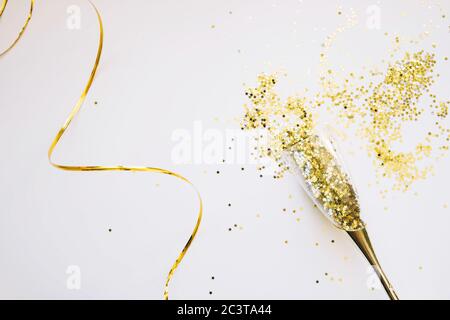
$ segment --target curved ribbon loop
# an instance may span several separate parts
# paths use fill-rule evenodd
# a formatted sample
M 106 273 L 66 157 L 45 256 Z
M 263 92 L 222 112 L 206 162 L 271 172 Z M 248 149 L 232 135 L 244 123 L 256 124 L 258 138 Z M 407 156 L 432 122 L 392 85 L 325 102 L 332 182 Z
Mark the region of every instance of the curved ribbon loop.
M 8 0 L 3 0 L 2 4 L 0 8 L 0 17 L 1 17 L 5 9 L 8 2 Z
M 30 7 L 28 15 L 18 35 L 15 39 L 11 44 L 10 46 L 0 53 L 0 57 L 1 57 L 9 52 L 19 41 L 23 35 L 32 17 L 34 6 L 34 1 L 36 0 L 30 0 Z M 4 12 L 5 9 L 8 2 L 8 0 L 3 0 L 2 6 L 0 8 L 0 18 Z
M 48 151 L 48 159 L 50 164 L 57 169 L 68 171 L 124 171 L 147 172 L 153 172 L 173 176 L 189 184 L 195 191 L 197 195 L 199 203 L 199 208 L 195 226 L 187 242 L 173 264 L 167 276 L 164 291 L 164 299 L 167 300 L 169 295 L 169 284 L 173 276 L 175 271 L 191 245 L 198 231 L 202 219 L 203 209 L 203 203 L 199 192 L 193 184 L 186 178 L 179 174 L 162 168 L 152 167 L 134 167 L 118 165 L 116 166 L 95 166 L 73 165 L 65 165 L 54 163 L 52 160 L 52 155 L 55 148 L 74 118 L 80 110 L 84 102 L 92 84 L 96 74 L 102 53 L 104 32 L 102 19 L 100 13 L 93 3 L 89 1 L 96 13 L 98 20 L 100 33 L 96 59 L 87 83 L 81 95 L 61 128 L 53 140 Z

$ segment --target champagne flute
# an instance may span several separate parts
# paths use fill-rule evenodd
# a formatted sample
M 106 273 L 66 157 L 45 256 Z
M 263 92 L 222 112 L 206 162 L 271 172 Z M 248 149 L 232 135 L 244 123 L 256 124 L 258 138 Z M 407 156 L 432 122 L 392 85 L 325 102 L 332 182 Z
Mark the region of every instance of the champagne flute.
M 319 209 L 336 227 L 347 232 L 350 237 L 354 241 L 376 272 L 386 292 L 391 300 L 398 300 L 398 296 L 381 267 L 369 238 L 365 224 L 360 217 L 360 208 L 358 195 L 331 139 L 322 135 L 310 134 L 289 147 L 285 153 L 285 158 L 291 171 L 297 178 L 303 188 Z

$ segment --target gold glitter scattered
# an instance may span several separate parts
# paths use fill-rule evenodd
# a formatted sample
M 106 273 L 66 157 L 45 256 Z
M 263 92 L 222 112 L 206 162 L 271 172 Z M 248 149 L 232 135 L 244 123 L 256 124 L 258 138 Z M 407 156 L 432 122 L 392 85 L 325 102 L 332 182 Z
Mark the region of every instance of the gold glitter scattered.
M 261 74 L 258 78 L 258 87 L 247 89 L 246 94 L 250 101 L 251 105 L 244 105 L 245 113 L 241 126 L 243 130 L 261 129 L 266 131 L 268 138 L 264 143 L 258 139 L 259 145 L 258 150 L 259 158 L 270 157 L 278 163 L 279 170 L 275 173 L 274 178 L 281 178 L 288 168 L 283 161 L 283 153 L 294 150 L 301 153 L 303 159 L 307 158 L 305 164 L 330 159 L 326 149 L 321 147 L 318 139 L 314 133 L 316 118 L 315 110 L 324 106 L 336 115 L 340 123 L 346 126 L 356 125 L 360 136 L 365 139 L 369 155 L 373 157 L 378 177 L 393 178 L 394 182 L 393 188 L 397 190 L 407 190 L 415 181 L 426 178 L 432 171 L 432 167 L 418 165 L 424 159 L 433 157 L 435 151 L 448 151 L 449 145 L 450 130 L 442 125 L 439 121 L 435 122 L 436 129 L 428 132 L 423 141 L 419 142 L 412 151 L 407 152 L 395 150 L 394 145 L 403 142 L 402 128 L 409 123 L 419 122 L 426 110 L 439 119 L 447 118 L 450 101 L 441 101 L 430 89 L 438 75 L 434 73 L 436 62 L 435 54 L 422 51 L 406 53 L 403 58 L 390 64 L 384 73 L 371 70 L 367 76 L 357 76 L 354 72 L 349 73 L 343 83 L 337 83 L 334 79 L 330 68 L 320 79 L 322 90 L 312 98 L 297 95 L 289 97 L 283 102 L 274 89 L 278 76 Z M 340 177 L 341 187 L 348 189 L 349 195 L 353 193 L 343 172 Z M 319 179 L 325 174 L 319 170 L 311 170 L 311 179 Z M 419 101 L 429 99 L 429 108 L 419 107 Z M 334 170 L 336 175 L 340 175 L 340 167 L 331 165 L 329 170 Z M 318 180 L 315 187 L 328 188 Z M 439 148 L 433 148 L 433 141 L 441 144 Z
M 295 149 L 293 154 L 294 160 L 306 182 L 306 186 L 312 196 L 328 214 L 335 224 L 342 229 L 349 231 L 355 231 L 363 228 L 364 224 L 360 217 L 360 208 L 357 194 L 352 185 L 347 174 L 343 171 L 334 154 L 326 147 L 322 143 L 320 139 L 316 136 L 309 136 L 304 138 L 301 142 L 295 144 Z
M 306 99 L 298 97 L 290 97 L 283 103 L 273 89 L 276 82 L 275 76 L 259 75 L 259 84 L 257 88 L 247 90 L 246 94 L 252 102 L 252 106 L 245 106 L 246 111 L 241 127 L 246 130 L 257 129 L 264 129 L 268 134 L 268 143 L 260 146 L 259 151 L 260 156 L 270 157 L 276 161 L 279 169 L 275 173 L 274 178 L 280 178 L 289 168 L 282 157 L 288 150 L 292 155 L 294 160 L 301 172 L 312 195 L 329 214 L 338 226 L 348 231 L 362 229 L 364 225 L 359 216 L 360 210 L 357 195 L 347 175 L 342 169 L 335 156 L 322 142 L 314 132 L 314 123 L 312 114 L 306 104 Z

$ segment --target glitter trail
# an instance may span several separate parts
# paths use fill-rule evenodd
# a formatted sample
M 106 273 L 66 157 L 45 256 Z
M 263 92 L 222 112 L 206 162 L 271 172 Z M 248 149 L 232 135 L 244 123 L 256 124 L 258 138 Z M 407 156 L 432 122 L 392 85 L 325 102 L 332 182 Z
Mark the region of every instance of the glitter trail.
M 439 159 L 449 151 L 450 130 L 441 123 L 447 118 L 450 101 L 440 100 L 431 90 L 438 75 L 434 71 L 437 62 L 435 54 L 425 52 L 423 50 L 413 53 L 406 53 L 403 58 L 390 64 L 384 73 L 372 71 L 366 76 L 358 76 L 352 72 L 340 83 L 332 79 L 322 80 L 322 90 L 312 98 L 297 95 L 289 97 L 282 102 L 275 90 L 277 80 L 276 76 L 263 74 L 258 77 L 259 86 L 247 89 L 246 94 L 251 103 L 244 106 L 245 112 L 241 126 L 243 130 L 261 129 L 267 133 L 267 141 L 257 141 L 259 157 L 269 157 L 279 164 L 275 177 L 281 177 L 287 168 L 282 160 L 282 154 L 292 145 L 310 135 L 315 126 L 316 111 L 323 107 L 337 117 L 337 122 L 347 127 L 356 126 L 358 135 L 366 142 L 366 147 L 373 159 L 378 177 L 394 179 L 393 189 L 407 191 L 415 181 L 426 179 L 432 172 L 433 167 L 421 165 L 425 159 Z M 425 113 L 435 118 L 434 128 L 430 128 L 423 139 L 416 144 L 411 151 L 396 150 L 395 146 L 403 141 L 403 127 L 409 124 L 421 125 L 421 121 L 426 122 Z

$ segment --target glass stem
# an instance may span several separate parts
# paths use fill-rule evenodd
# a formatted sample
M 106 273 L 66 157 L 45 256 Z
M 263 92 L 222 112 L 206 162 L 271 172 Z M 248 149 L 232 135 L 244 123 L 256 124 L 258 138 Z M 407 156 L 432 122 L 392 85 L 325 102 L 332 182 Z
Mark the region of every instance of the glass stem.
M 382 269 L 380 264 L 376 256 L 367 232 L 366 228 L 356 231 L 349 231 L 347 232 L 362 252 L 370 264 L 374 267 L 381 282 L 386 292 L 391 300 L 399 300 L 399 299 L 393 287 L 390 283 L 386 275 Z

